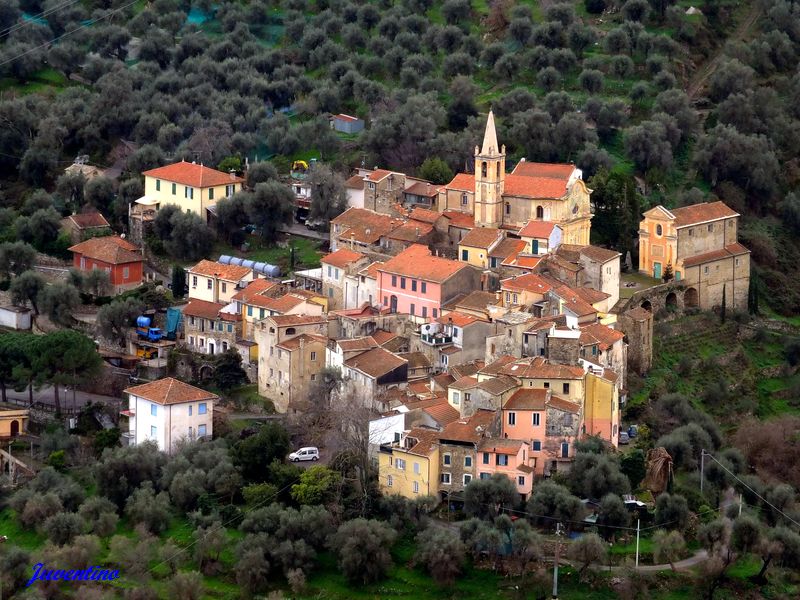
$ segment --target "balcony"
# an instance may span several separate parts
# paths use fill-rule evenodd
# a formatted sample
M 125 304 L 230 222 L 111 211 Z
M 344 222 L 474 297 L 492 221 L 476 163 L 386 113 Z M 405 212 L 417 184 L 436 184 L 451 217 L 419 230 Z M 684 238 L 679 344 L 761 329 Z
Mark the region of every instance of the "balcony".
M 135 411 L 130 409 L 127 409 L 120 411 L 119 415 L 124 416 L 130 418 L 135 418 Z
M 424 343 L 435 346 L 440 345 L 449 344 L 453 343 L 453 337 L 449 335 L 445 335 L 440 333 L 426 334 L 421 334 L 421 339 Z

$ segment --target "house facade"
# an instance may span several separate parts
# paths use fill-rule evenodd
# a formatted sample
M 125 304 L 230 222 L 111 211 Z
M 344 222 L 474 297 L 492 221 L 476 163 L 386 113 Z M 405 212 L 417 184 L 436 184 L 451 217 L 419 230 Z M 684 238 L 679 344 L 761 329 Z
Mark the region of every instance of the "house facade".
M 212 355 L 226 352 L 230 349 L 237 349 L 237 341 L 241 336 L 241 314 L 228 304 L 208 302 L 203 300 L 192 299 L 183 309 L 184 334 L 186 346 L 191 350 L 195 352 Z M 248 356 L 245 362 L 250 362 Z
M 357 288 L 351 291 L 348 276 L 352 276 L 363 268 L 367 267 L 369 260 L 364 254 L 345 248 L 339 249 L 321 258 L 322 272 L 323 295 L 327 298 L 329 311 L 348 307 L 345 300 L 357 295 Z
M 105 236 L 88 239 L 69 248 L 73 255 L 73 266 L 83 272 L 89 272 L 95 269 L 103 270 L 108 273 L 111 286 L 114 294 L 141 286 L 143 280 L 144 262 L 140 249 L 135 245 L 117 236 Z
M 301 334 L 276 344 L 274 352 L 270 358 L 267 370 L 263 377 L 266 387 L 265 395 L 272 399 L 277 413 L 305 412 L 310 406 L 307 401 L 309 388 L 325 366 L 327 337 L 319 334 Z
M 189 298 L 218 303 L 230 303 L 235 295 L 244 288 L 255 278 L 252 270 L 246 267 L 207 260 L 203 260 L 187 270 L 187 288 Z
M 216 395 L 173 378 L 166 378 L 126 389 L 124 393 L 128 396 L 128 408 L 122 411 L 122 415 L 128 418 L 128 428 L 122 435 L 132 445 L 152 440 L 158 444 L 159 450 L 170 453 L 174 451 L 178 442 L 186 440 L 211 439 L 213 432 L 213 415 L 214 403 L 220 398 Z
M 189 211 L 206 220 L 208 208 L 215 205 L 219 199 L 230 197 L 241 190 L 245 180 L 232 173 L 228 174 L 199 164 L 182 161 L 180 162 L 149 170 L 142 173 L 145 179 L 143 204 L 157 208 L 169 205 L 176 205 L 183 211 Z
M 382 494 L 396 494 L 411 499 L 427 496 L 436 496 L 438 491 L 439 476 L 439 445 L 437 439 L 437 431 L 432 429 L 417 427 L 405 433 L 399 442 L 381 445 L 378 454 L 379 486 Z

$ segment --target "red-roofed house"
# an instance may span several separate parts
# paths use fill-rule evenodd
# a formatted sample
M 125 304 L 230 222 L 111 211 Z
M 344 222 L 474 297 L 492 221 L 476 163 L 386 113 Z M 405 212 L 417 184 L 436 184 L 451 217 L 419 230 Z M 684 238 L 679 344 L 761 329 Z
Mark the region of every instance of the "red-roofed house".
M 357 301 L 357 289 L 351 289 L 347 277 L 368 266 L 370 259 L 359 252 L 343 247 L 325 256 L 321 260 L 322 271 L 323 295 L 328 299 L 328 310 L 335 310 L 347 307 Z
M 225 264 L 218 262 L 204 259 L 187 270 L 187 285 L 189 297 L 212 302 L 222 302 L 227 303 L 232 301 L 233 296 L 243 289 L 255 278 L 252 269 L 243 266 L 231 264 Z
M 215 204 L 219 199 L 229 197 L 241 190 L 245 180 L 232 173 L 225 173 L 199 164 L 183 161 L 142 172 L 145 178 L 145 195 L 136 202 L 142 205 L 158 208 L 168 205 L 176 205 L 183 211 L 190 211 L 204 219 L 207 219 L 207 209 Z
M 442 306 L 465 290 L 480 289 L 480 272 L 466 264 L 432 255 L 428 248 L 418 245 L 413 245 L 379 267 L 377 282 L 379 297 L 385 307 L 389 308 L 391 312 L 409 314 L 424 321 L 430 318 L 437 319 L 441 313 Z
M 498 144 L 493 114 L 490 110 L 482 145 L 475 150 L 475 174 L 457 174 L 452 181 L 440 189 L 438 203 L 441 211 L 459 211 L 474 215 L 476 227 L 509 228 L 517 230 L 533 219 L 554 222 L 562 228 L 564 242 L 575 244 L 589 244 L 591 213 L 589 198 L 591 192 L 582 180 L 582 172 L 573 165 L 553 165 L 521 161 L 511 174 L 505 172 L 505 147 Z
M 140 249 L 135 245 L 117 236 L 107 236 L 88 239 L 69 248 L 73 255 L 73 266 L 81 271 L 86 272 L 96 269 L 102 270 L 108 273 L 111 285 L 115 294 L 138 287 L 142 283 L 143 275 L 143 259 Z
M 93 209 L 87 212 L 76 214 L 66 217 L 61 220 L 62 229 L 68 231 L 73 242 L 77 243 L 90 237 L 96 237 L 105 233 L 111 233 L 110 225 L 103 215 L 98 211 Z
M 738 309 L 747 308 L 750 276 L 750 251 L 738 242 L 738 214 L 721 201 L 704 203 L 669 210 L 660 205 L 644 213 L 639 232 L 639 271 L 659 280 L 671 269 L 675 281 L 684 281 L 687 286 L 683 299 L 685 305 L 708 309 L 721 305 L 724 289 L 727 306 Z
M 488 267 L 490 254 L 503 240 L 505 236 L 504 232 L 498 229 L 477 227 L 468 232 L 460 241 L 458 247 L 458 256 L 459 260 L 480 268 L 484 269 Z
M 276 343 L 274 355 L 270 357 L 266 378 L 267 396 L 273 400 L 277 412 L 305 412 L 309 409 L 308 400 L 308 390 L 325 367 L 325 352 L 327 337 L 323 335 L 303 333 Z
M 543 278 L 533 273 L 527 273 L 521 275 L 502 280 L 500 292 L 502 305 L 506 307 L 519 306 L 531 306 L 544 301 L 547 294 L 552 288 L 551 284 Z
M 560 226 L 552 222 L 531 220 L 519 232 L 519 236 L 526 243 L 525 252 L 533 255 L 540 256 L 555 250 L 561 242 L 563 232 Z
M 235 305 L 231 304 L 210 302 L 192 298 L 183 309 L 183 318 L 186 344 L 192 351 L 211 355 L 221 353 L 236 347 L 236 341 L 241 335 L 241 326 L 242 318 Z M 246 361 L 250 359 L 248 354 Z

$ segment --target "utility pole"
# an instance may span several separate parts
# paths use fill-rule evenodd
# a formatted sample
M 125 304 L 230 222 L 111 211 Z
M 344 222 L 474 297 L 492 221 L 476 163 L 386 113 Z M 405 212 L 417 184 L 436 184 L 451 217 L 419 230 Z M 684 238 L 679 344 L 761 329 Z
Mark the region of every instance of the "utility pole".
M 743 495 L 744 494 L 740 493 L 740 497 L 739 506 L 738 515 L 740 518 L 742 511 L 743 499 Z
M 556 543 L 554 567 L 553 585 L 553 589 L 552 596 L 553 600 L 558 600 L 558 570 L 559 566 L 560 544 L 560 537 L 562 533 L 562 526 L 560 522 L 558 522 L 556 528 L 556 537 L 557 535 Z
M 701 464 L 700 487 L 700 491 L 701 495 L 703 494 L 704 484 L 704 458 L 706 453 L 704 449 L 702 449 L 701 452 Z
M 641 519 L 637 518 L 637 524 L 636 543 L 635 566 L 638 570 L 639 562 L 639 554 L 640 532 L 640 520 Z

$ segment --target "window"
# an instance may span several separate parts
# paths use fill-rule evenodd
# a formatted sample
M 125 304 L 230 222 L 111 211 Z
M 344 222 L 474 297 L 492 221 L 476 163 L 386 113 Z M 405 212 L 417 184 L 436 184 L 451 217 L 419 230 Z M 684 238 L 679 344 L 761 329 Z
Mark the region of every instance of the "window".
M 233 325 L 228 323 L 227 328 L 228 333 L 232 333 L 233 331 Z
M 463 477 L 463 485 L 467 485 L 471 482 L 472 478 L 472 475 L 470 474 L 464 474 Z
M 405 277 L 401 277 L 400 280 L 400 288 L 402 289 L 406 289 L 406 279 Z
M 707 227 L 708 232 L 713 232 L 714 225 L 712 224 L 714 223 L 709 223 Z
M 200 437 L 205 437 L 207 434 L 206 424 L 202 424 L 198 426 L 198 430 L 197 430 L 199 438 Z
M 541 441 L 537 440 L 534 440 L 533 443 L 533 451 L 541 451 Z
M 387 487 L 392 487 L 393 485 L 393 480 L 392 475 L 388 475 L 387 480 Z
M 405 469 L 406 461 L 403 459 L 397 458 L 395 461 L 395 467 L 399 470 L 404 471 Z
M 518 295 L 519 294 L 515 293 L 513 295 L 513 302 L 514 304 L 518 304 Z
M 413 317 L 415 314 L 415 305 L 416 304 L 412 303 L 410 305 L 410 313 Z
M 420 290 L 423 294 L 427 292 L 427 286 L 425 281 L 422 281 L 421 283 Z
M 334 293 L 334 292 L 333 288 L 329 288 L 328 291 L 328 297 L 331 298 L 333 297 Z
M 481 164 L 481 176 L 484 178 L 488 177 L 487 176 L 487 163 L 488 162 L 484 161 Z
M 490 479 L 491 475 L 488 473 L 480 473 L 480 479 L 482 480 L 486 480 Z
M 462 249 L 461 254 L 461 260 L 464 261 L 468 261 L 469 254 L 468 250 L 464 249 Z
M 451 474 L 449 473 L 442 473 L 440 477 L 440 482 L 445 485 L 450 485 L 451 483 Z
M 198 280 L 197 276 L 193 276 L 192 279 L 192 287 L 195 288 L 196 288 L 198 284 Z
M 708 274 L 709 272 L 709 268 L 710 267 L 706 266 L 704 268 L 704 274 Z
M 416 481 L 414 481 L 413 484 L 413 493 L 418 494 L 419 492 L 419 483 Z
M 539 219 L 543 219 L 544 217 L 544 210 L 542 206 L 537 206 L 536 211 L 536 218 Z
M 452 397 L 452 404 L 455 405 L 459 405 L 460 403 L 460 392 L 456 391 L 454 391 Z
M 316 381 L 316 374 L 311 374 L 310 379 L 312 381 Z
M 415 292 L 417 291 L 417 280 L 412 279 L 411 282 L 411 290 Z
M 739 258 L 735 258 L 735 266 L 740 266 L 740 260 Z
M 161 187 L 161 180 L 156 179 L 156 191 L 160 191 Z
M 230 197 L 234 195 L 235 191 L 235 186 L 236 185 L 232 184 L 230 185 L 226 185 L 226 197 Z
M 489 454 L 488 452 L 484 452 L 483 455 L 483 464 L 489 465 Z
M 661 224 L 658 224 L 656 227 L 656 235 L 660 237 L 663 233 L 663 228 Z
M 549 389 L 550 385 L 550 383 L 546 381 L 546 382 L 543 383 L 543 387 L 546 389 Z
M 420 467 L 419 463 L 415 462 L 413 465 L 413 470 L 415 475 L 419 475 L 420 473 Z
M 317 352 L 312 351 L 310 354 L 310 360 L 313 362 L 317 360 L 316 353 Z
M 368 183 L 368 187 L 370 190 L 374 190 L 375 188 L 375 184 L 374 182 L 370 182 Z
M 504 454 L 500 454 L 496 455 L 496 465 L 501 466 L 507 466 L 508 464 L 508 456 Z
M 510 292 L 506 292 L 505 295 L 506 302 L 509 303 L 511 302 L 511 294 Z
M 515 425 L 516 421 L 516 416 L 515 412 L 509 412 L 508 415 L 508 425 L 512 426 Z
M 427 307 L 425 306 L 422 307 L 422 312 L 421 316 L 424 318 L 427 318 Z
M 155 426 L 151 426 L 150 433 L 150 437 L 152 438 L 156 438 L 157 436 L 157 427 Z
M 227 284 L 225 282 L 221 282 L 221 291 L 222 293 L 226 293 Z
M 465 393 L 465 401 L 470 401 L 471 398 L 471 394 L 469 393 Z
M 522 487 L 525 485 L 525 477 L 523 476 L 518 476 L 518 484 L 521 488 Z
M 213 281 L 210 279 L 208 279 L 207 282 L 207 289 L 210 290 L 213 288 Z
M 471 468 L 472 466 L 472 457 L 470 456 L 465 456 L 464 461 L 464 466 L 468 468 Z
M 535 426 L 539 426 L 540 424 L 540 413 L 536 412 L 535 411 L 532 415 L 532 425 Z
M 443 464 L 448 466 L 451 465 L 451 456 L 449 453 L 445 453 L 444 455 L 443 453 Z
M 461 203 L 464 207 L 465 206 L 468 204 L 468 198 L 466 193 L 463 193 L 461 197 Z
M 562 386 L 562 390 L 564 394 L 569 394 L 570 390 L 570 384 L 568 383 L 563 383 Z
M 397 287 L 397 277 L 396 275 L 392 275 L 391 280 L 391 284 L 393 287 Z
M 191 187 L 185 186 L 185 198 L 189 199 L 193 199 L 193 188 Z
M 506 215 L 510 215 L 511 211 L 511 207 L 510 203 L 506 202 L 505 205 L 505 213 Z
M 123 279 L 128 279 L 130 274 L 129 267 L 123 267 Z M 736 259 L 737 265 L 738 267 L 738 259 Z
M 172 195 L 176 195 L 177 190 L 177 186 L 176 183 L 172 183 L 172 187 L 171 192 L 172 190 Z
M 434 319 L 437 318 L 438 314 L 438 310 L 437 308 L 433 308 L 432 311 L 432 316 Z
M 693 236 L 693 229 L 689 229 L 688 232 L 688 234 L 689 236 Z
M 189 336 L 189 345 L 194 345 L 194 336 Z
M 157 416 L 157 405 L 155 404 L 151 404 L 151 416 Z
M 339 270 L 338 268 L 334 268 L 334 277 L 338 282 L 339 276 Z
M 200 403 L 198 409 L 198 414 L 207 414 L 207 404 L 205 403 Z
M 209 188 L 208 193 L 209 200 L 213 200 L 214 198 L 214 188 Z

